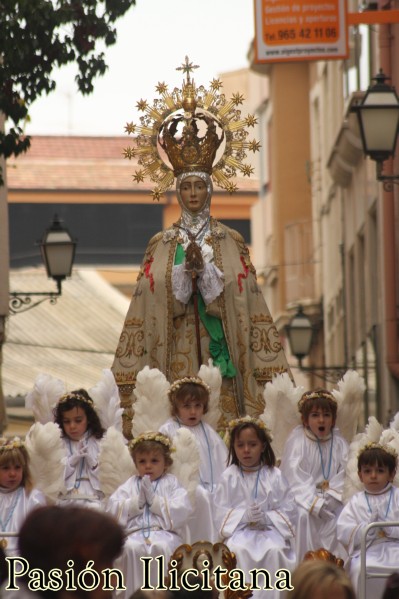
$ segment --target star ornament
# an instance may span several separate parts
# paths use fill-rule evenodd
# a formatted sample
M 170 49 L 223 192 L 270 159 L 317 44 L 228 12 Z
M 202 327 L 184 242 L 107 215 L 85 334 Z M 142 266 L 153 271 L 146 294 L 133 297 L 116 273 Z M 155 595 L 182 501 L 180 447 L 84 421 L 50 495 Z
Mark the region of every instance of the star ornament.
M 148 106 L 148 104 L 146 100 L 139 100 L 136 105 L 137 109 L 141 111 L 145 111 Z

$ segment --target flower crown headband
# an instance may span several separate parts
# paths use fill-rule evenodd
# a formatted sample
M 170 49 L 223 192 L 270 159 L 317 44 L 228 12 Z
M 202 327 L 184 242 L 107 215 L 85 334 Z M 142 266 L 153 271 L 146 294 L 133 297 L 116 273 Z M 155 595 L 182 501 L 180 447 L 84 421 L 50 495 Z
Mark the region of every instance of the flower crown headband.
M 128 446 L 131 452 L 138 445 L 146 441 L 152 441 L 160 443 L 165 447 L 166 447 L 169 452 L 175 451 L 171 439 L 161 433 L 157 432 L 146 432 L 139 435 L 133 439 L 129 442 Z
M 181 379 L 176 380 L 170 387 L 168 391 L 168 396 L 171 401 L 173 396 L 184 384 L 195 384 L 201 386 L 205 389 L 208 394 L 210 394 L 211 390 L 208 384 L 204 380 L 197 376 L 193 376 L 189 377 L 185 377 Z
M 74 399 L 80 401 L 89 405 L 93 408 L 94 408 L 94 403 L 92 399 L 90 397 L 89 399 L 83 396 L 82 394 L 74 392 L 69 392 L 61 396 L 57 403 L 61 404 Z
M 333 395 L 333 394 L 328 391 L 318 390 L 309 393 L 308 392 L 304 393 L 298 402 L 298 409 L 300 413 L 302 413 L 305 403 L 310 400 L 319 399 L 323 398 L 328 400 L 332 402 L 333 404 L 337 405 L 337 401 Z
M 392 456 L 397 460 L 398 458 L 398 454 L 396 450 L 391 446 L 387 444 L 388 445 L 383 445 L 379 443 L 373 442 L 369 442 L 360 449 L 357 456 L 359 458 L 361 454 L 370 449 L 379 449 Z
M 14 437 L 13 439 L 9 439 L 1 436 L 0 441 L 0 453 L 1 453 L 15 449 L 23 448 L 25 447 L 25 443 L 18 437 Z
M 265 433 L 269 441 L 272 441 L 272 435 L 271 431 L 267 427 L 263 420 L 258 418 L 252 417 L 250 415 L 246 415 L 246 416 L 229 421 L 228 426 L 228 430 L 231 436 L 232 430 L 238 426 L 242 424 L 252 424 L 256 426 L 265 431 Z

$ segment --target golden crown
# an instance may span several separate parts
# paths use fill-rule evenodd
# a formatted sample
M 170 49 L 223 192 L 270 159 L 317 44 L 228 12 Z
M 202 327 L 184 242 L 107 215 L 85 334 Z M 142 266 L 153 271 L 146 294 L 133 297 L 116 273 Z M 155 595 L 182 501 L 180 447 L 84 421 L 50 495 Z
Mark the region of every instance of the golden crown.
M 134 147 L 129 147 L 124 150 L 124 156 L 129 159 L 137 157 L 140 167 L 132 177 L 138 183 L 148 177 L 157 184 L 152 193 L 154 199 L 159 200 L 161 196 L 173 183 L 174 177 L 181 173 L 199 170 L 211 174 L 214 183 L 232 193 L 238 189 L 232 181 L 238 170 L 245 176 L 250 176 L 255 169 L 242 161 L 246 158 L 246 150 L 258 151 L 261 145 L 256 140 L 246 141 L 248 133 L 245 127 L 252 127 L 258 122 L 252 114 L 243 120 L 237 106 L 243 103 L 243 96 L 236 92 L 229 102 L 219 91 L 223 84 L 218 78 L 211 81 L 209 91 L 203 86 L 197 87 L 189 75 L 199 65 L 193 65 L 186 55 L 185 62 L 176 69 L 182 71 L 187 75 L 181 89 L 175 88 L 169 93 L 166 83 L 158 83 L 156 90 L 161 96 L 150 106 L 145 99 L 137 102 L 137 108 L 145 113 L 140 119 L 140 127 L 128 122 L 125 129 L 128 134 L 137 134 Z M 214 166 L 216 154 L 221 143 L 224 142 L 224 153 Z M 166 156 L 172 168 L 166 163 Z
M 168 396 L 170 400 L 173 394 L 177 391 L 184 385 L 189 383 L 199 385 L 203 387 L 209 395 L 211 390 L 208 384 L 204 380 L 197 376 L 193 376 L 189 377 L 185 377 L 177 380 L 172 384 L 168 390 Z
M 25 442 L 18 437 L 15 437 L 11 439 L 3 437 L 1 437 L 0 440 L 0 453 L 1 453 L 15 449 L 18 449 L 22 447 L 25 447 Z
M 58 404 L 64 403 L 71 400 L 77 400 L 86 403 L 92 407 L 94 408 L 94 404 L 92 399 L 90 397 L 89 399 L 82 395 L 82 394 L 74 392 L 68 392 L 61 396 L 61 397 L 58 402 Z
M 357 457 L 359 458 L 361 454 L 367 450 L 374 449 L 378 449 L 383 451 L 391 455 L 396 459 L 398 458 L 398 454 L 394 447 L 388 444 L 383 445 L 379 443 L 373 442 L 369 442 L 360 449 Z
M 130 441 L 128 445 L 131 452 L 137 445 L 146 441 L 152 441 L 160 443 L 166 447 L 170 452 L 174 452 L 174 448 L 171 440 L 169 437 L 158 432 L 146 432 L 139 435 Z
M 311 400 L 319 399 L 323 398 L 328 400 L 337 405 L 337 401 L 332 393 L 328 391 L 324 390 L 317 390 L 310 392 L 305 392 L 302 396 L 298 402 L 298 408 L 299 412 L 302 412 L 304 407 L 305 403 Z
M 265 423 L 262 419 L 250 416 L 251 415 L 246 415 L 246 416 L 231 420 L 228 424 L 228 431 L 231 433 L 233 429 L 242 424 L 253 424 L 261 429 L 265 431 L 266 435 L 271 442 L 272 436 L 271 430 L 267 427 Z

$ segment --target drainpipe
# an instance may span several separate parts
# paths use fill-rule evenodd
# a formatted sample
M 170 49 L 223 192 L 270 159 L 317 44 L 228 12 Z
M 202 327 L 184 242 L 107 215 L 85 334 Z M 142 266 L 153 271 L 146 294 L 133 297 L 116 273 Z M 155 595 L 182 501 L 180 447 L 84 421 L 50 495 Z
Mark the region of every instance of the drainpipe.
M 385 324 L 386 346 L 386 362 L 390 372 L 395 378 L 399 380 L 399 365 L 398 342 L 399 334 L 397 310 L 396 276 L 397 278 L 395 243 L 395 211 L 394 192 L 383 190 L 382 194 L 383 228 L 383 243 L 385 288 Z M 380 66 L 387 77 L 391 76 L 391 26 L 387 24 L 380 24 L 378 40 L 380 56 Z M 392 160 L 385 161 L 384 168 L 387 174 L 393 174 Z M 379 9 L 389 9 L 391 3 L 384 0 L 378 0 Z

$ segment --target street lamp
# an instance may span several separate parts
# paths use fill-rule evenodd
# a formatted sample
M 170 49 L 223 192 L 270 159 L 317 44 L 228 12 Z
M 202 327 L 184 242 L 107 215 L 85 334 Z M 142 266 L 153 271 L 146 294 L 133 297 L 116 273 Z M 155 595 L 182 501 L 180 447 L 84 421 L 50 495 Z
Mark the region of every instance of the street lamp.
M 76 244 L 76 240 L 73 240 L 67 229 L 61 225 L 62 221 L 55 215 L 52 223 L 45 231 L 41 240 L 38 244 L 41 249 L 42 258 L 46 268 L 47 276 L 55 281 L 57 285 L 57 292 L 11 292 L 10 297 L 9 306 L 10 314 L 13 314 L 26 311 L 34 307 L 47 300 L 54 304 L 62 293 L 62 281 L 71 275 L 75 254 Z M 32 304 L 31 296 L 42 296 Z
M 376 83 L 370 85 L 361 103 L 352 109 L 357 113 L 364 153 L 376 162 L 377 180 L 384 182 L 384 186 L 390 190 L 393 183 L 399 184 L 399 175 L 383 175 L 383 162 L 394 156 L 399 129 L 399 98 L 394 88 L 386 83 L 388 78 L 381 70 L 373 79 Z
M 298 366 L 301 371 L 310 373 L 324 380 L 330 381 L 335 383 L 340 380 L 347 370 L 347 366 L 315 366 L 313 367 L 303 366 L 302 360 L 309 355 L 312 345 L 314 337 L 314 332 L 315 328 L 308 316 L 303 312 L 303 307 L 299 305 L 295 314 L 286 326 L 286 331 L 291 352 L 298 360 Z

